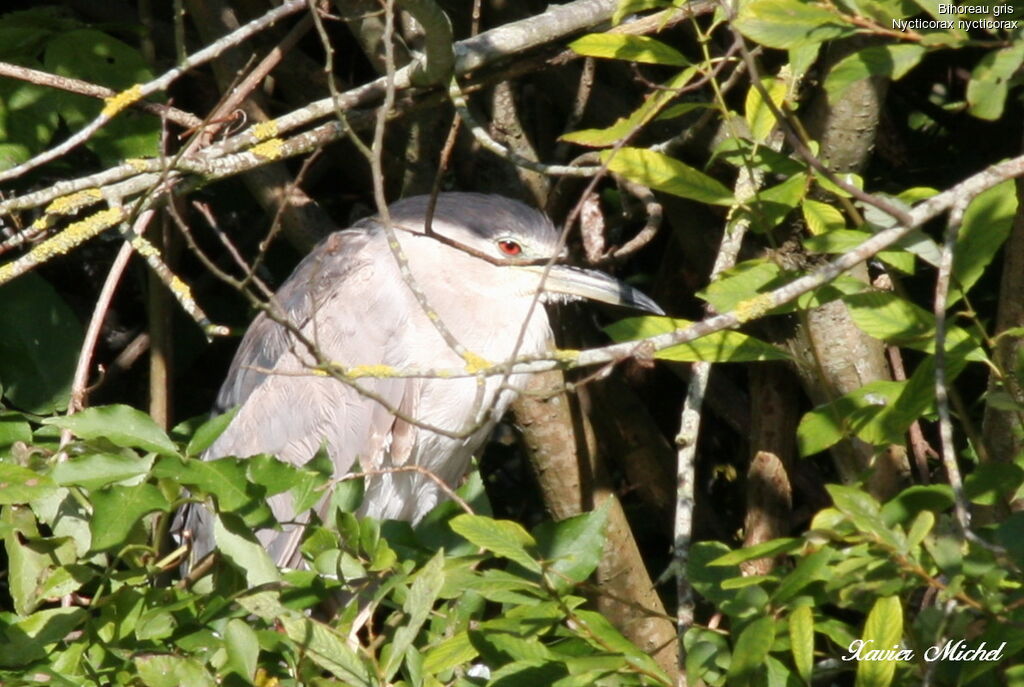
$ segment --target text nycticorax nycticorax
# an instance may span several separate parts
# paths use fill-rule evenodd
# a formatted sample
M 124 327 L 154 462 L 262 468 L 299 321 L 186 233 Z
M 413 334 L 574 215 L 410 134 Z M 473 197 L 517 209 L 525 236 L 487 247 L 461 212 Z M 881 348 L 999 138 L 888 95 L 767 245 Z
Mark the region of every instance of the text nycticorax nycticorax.
M 428 197 L 413 197 L 390 206 L 389 217 L 411 273 L 432 312 L 428 313 L 416 297 L 391 250 L 381 218 L 372 216 L 326 238 L 304 259 L 274 297 L 280 312 L 326 359 L 344 367 L 385 366 L 389 369 L 466 369 L 467 360 L 497 363 L 545 352 L 551 346 L 548 313 L 534 300 L 575 300 L 587 298 L 661 312 L 645 295 L 603 273 L 554 264 L 544 277 L 544 262 L 560 254 L 558 232 L 544 214 L 505 197 L 470 193 L 439 194 L 430 230 L 443 239 L 423 233 Z M 348 473 L 357 460 L 365 471 L 417 464 L 453 486 L 464 474 L 472 457 L 525 382 L 526 375 L 475 377 L 362 377 L 356 381 L 373 399 L 340 380 L 311 371 L 316 362 L 307 345 L 282 325 L 261 313 L 245 334 L 217 399 L 216 410 L 239 409 L 227 428 L 203 456 L 207 459 L 270 453 L 291 464 L 304 464 L 325 444 L 338 478 Z M 380 473 L 367 478 L 361 514 L 416 521 L 445 497 L 441 488 L 426 475 L 414 472 Z M 256 534 L 279 566 L 298 566 L 303 514 L 295 514 L 290 493 L 281 493 L 268 499 L 277 521 L 289 523 L 280 530 L 261 530 Z M 192 563 L 215 547 L 211 512 L 195 504 L 184 515 L 184 528 L 192 532 Z M 432 320 L 436 316 L 463 349 L 457 351 Z M 325 509 L 330 500 L 326 495 L 318 508 Z

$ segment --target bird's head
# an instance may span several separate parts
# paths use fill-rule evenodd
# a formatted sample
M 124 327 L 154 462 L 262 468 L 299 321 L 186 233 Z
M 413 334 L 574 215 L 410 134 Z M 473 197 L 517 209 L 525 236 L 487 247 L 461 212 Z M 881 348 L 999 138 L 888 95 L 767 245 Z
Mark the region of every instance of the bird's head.
M 579 268 L 556 262 L 566 257 L 566 251 L 559 243 L 559 232 L 544 214 L 518 201 L 496 195 L 451 192 L 438 194 L 429 231 L 433 238 L 498 267 L 517 270 L 525 277 L 522 281 L 530 285 L 531 292 L 539 290 L 544 302 L 562 302 L 586 299 L 634 308 L 661 315 L 665 314 L 656 303 L 637 289 L 601 271 Z M 401 200 L 389 207 L 390 221 L 396 229 L 422 234 L 429 201 L 429 196 L 417 196 Z

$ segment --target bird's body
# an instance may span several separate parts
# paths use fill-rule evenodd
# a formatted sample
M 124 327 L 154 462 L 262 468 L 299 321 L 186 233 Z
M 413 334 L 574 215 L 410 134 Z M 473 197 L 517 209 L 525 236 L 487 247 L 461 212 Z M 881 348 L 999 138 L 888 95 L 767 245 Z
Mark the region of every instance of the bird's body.
M 497 259 L 497 265 L 422 233 L 427 198 L 417 197 L 392 205 L 389 217 L 413 278 L 433 311 L 462 348 L 456 352 L 416 298 L 391 251 L 381 219 L 371 218 L 326 238 L 305 258 L 275 296 L 275 303 L 288 322 L 328 360 L 347 369 L 377 369 L 381 376 L 361 376 L 352 380 L 359 388 L 314 369 L 318 363 L 306 344 L 263 313 L 246 332 L 217 400 L 217 410 L 239 409 L 225 431 L 207 451 L 204 459 L 270 453 L 291 464 L 303 465 L 325 444 L 339 478 L 358 462 L 362 469 L 376 473 L 367 479 L 361 515 L 417 521 L 444 497 L 442 488 L 427 475 L 416 472 L 387 472 L 388 468 L 418 464 L 452 486 L 463 476 L 473 455 L 526 381 L 525 375 L 479 377 L 392 377 L 387 370 L 465 370 L 468 360 L 498 363 L 549 349 L 550 329 L 547 314 L 536 298 L 541 283 L 537 269 L 500 265 L 504 257 L 546 258 L 559 254 L 557 231 L 542 214 L 512 200 L 476 194 L 440 194 L 432 224 L 432 231 Z M 278 522 L 293 522 L 281 531 L 262 530 L 256 534 L 279 566 L 297 566 L 303 519 L 292 507 L 290 493 L 271 496 L 270 505 Z M 190 508 L 184 524 L 193 534 L 193 561 L 215 547 L 211 512 L 202 506 Z

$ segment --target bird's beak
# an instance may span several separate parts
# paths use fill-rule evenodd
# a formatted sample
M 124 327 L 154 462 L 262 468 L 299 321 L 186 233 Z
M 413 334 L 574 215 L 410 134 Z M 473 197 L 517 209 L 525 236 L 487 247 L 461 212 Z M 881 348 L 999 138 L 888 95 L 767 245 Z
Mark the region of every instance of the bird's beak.
M 610 304 L 629 307 L 660 315 L 665 315 L 664 311 L 650 298 L 638 290 L 602 272 L 563 265 L 551 265 L 543 282 L 544 293 L 567 296 L 571 299 L 588 299 Z M 520 268 L 541 276 L 545 270 L 544 266 L 527 265 Z

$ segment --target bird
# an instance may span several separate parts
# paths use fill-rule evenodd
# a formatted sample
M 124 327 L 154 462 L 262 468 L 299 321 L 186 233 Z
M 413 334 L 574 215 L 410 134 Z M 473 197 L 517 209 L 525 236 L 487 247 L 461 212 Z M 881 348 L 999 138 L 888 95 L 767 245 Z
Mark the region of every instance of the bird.
M 270 454 L 291 465 L 304 465 L 324 446 L 338 478 L 358 466 L 370 474 L 357 515 L 416 522 L 446 497 L 444 490 L 424 472 L 387 472 L 402 466 L 418 465 L 452 486 L 466 474 L 472 458 L 528 379 L 528 373 L 488 376 L 361 376 L 352 384 L 318 372 L 311 343 L 324 359 L 347 370 L 455 370 L 545 353 L 551 348 L 551 325 L 543 303 L 591 299 L 663 315 L 657 304 L 640 291 L 604 273 L 553 262 L 565 258 L 558 230 L 542 212 L 504 196 L 464 192 L 438 193 L 429 230 L 425 227 L 430 196 L 414 196 L 394 202 L 386 211 L 325 237 L 300 263 L 270 301 L 277 318 L 264 311 L 255 318 L 242 339 L 215 403 L 214 414 L 238 408 L 224 431 L 202 456 L 204 460 Z M 290 493 L 272 495 L 267 501 L 281 529 L 259 529 L 255 535 L 279 568 L 303 567 L 299 546 L 309 513 L 295 513 Z M 191 503 L 179 515 L 179 526 L 191 539 L 190 565 L 216 548 L 212 514 L 205 504 Z M 326 495 L 313 510 L 323 515 L 331 499 Z M 391 241 L 397 241 L 405 260 L 397 259 Z

